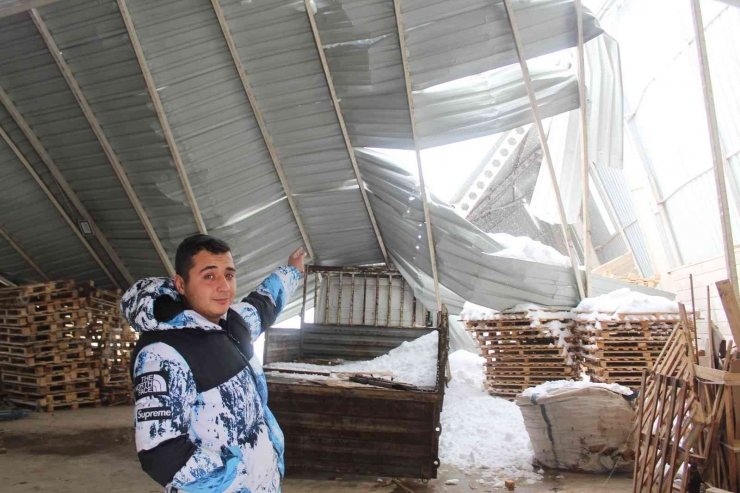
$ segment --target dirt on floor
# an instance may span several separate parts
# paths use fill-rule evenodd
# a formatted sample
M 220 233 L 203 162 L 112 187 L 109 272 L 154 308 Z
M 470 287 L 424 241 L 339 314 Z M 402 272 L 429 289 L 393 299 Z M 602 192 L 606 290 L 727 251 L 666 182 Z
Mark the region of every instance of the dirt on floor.
M 0 456 L 0 491 L 16 493 L 44 492 L 71 493 L 162 492 L 161 488 L 141 470 L 135 451 L 133 428 L 133 409 L 129 406 L 112 408 L 82 409 L 52 413 L 35 413 L 25 419 L 0 423 L 0 430 L 4 430 L 6 453 Z M 349 492 L 398 493 L 479 492 L 506 491 L 486 482 L 478 475 L 443 466 L 439 469 L 440 477 L 425 484 L 416 480 L 401 480 L 402 486 L 393 483 L 390 478 L 321 474 L 289 471 L 282 488 L 285 493 L 342 493 Z M 632 480 L 625 475 L 603 476 L 546 470 L 543 480 L 534 484 L 518 483 L 515 490 L 520 493 L 551 492 L 587 493 L 596 492 L 632 492 Z M 458 479 L 457 485 L 445 485 L 448 479 Z

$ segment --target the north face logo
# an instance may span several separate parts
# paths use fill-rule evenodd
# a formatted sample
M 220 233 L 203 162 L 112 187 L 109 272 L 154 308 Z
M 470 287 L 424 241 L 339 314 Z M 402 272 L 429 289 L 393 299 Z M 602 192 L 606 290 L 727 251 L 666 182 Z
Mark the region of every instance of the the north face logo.
M 150 372 L 139 375 L 135 378 L 134 385 L 134 393 L 137 401 L 145 397 L 163 395 L 168 395 L 169 392 L 168 383 L 169 378 L 167 372 L 163 371 L 158 371 L 156 372 Z

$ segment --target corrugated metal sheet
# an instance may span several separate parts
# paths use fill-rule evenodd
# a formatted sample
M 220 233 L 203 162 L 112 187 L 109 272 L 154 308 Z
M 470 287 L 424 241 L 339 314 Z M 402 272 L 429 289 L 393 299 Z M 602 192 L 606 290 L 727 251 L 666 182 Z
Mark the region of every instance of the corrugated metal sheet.
M 44 282 L 44 280 L 23 258 L 10 244 L 2 238 L 0 238 L 0 274 L 7 279 L 16 284 L 28 284 L 36 282 Z M 1 216 L 0 220 L 3 220 Z
M 48 198 L 9 147 L 4 140 L 0 139 L 0 211 L 0 221 L 7 232 L 39 266 L 48 275 L 54 279 L 94 280 L 98 286 L 109 286 L 110 282 Z M 12 257 L 0 257 L 0 271 L 9 272 L 18 269 L 22 271 L 24 263 L 21 259 L 20 269 L 15 263 L 19 259 Z
M 413 149 L 393 2 L 386 0 L 327 0 L 318 2 L 317 21 L 354 145 L 358 146 Z M 517 62 L 516 55 L 502 2 L 491 0 L 421 1 L 407 0 L 400 3 L 404 19 L 413 90 L 419 91 L 460 78 L 484 73 Z M 575 15 L 572 2 L 561 0 L 539 0 L 515 4 L 527 56 L 531 58 L 575 45 Z M 433 97 L 416 93 L 415 97 L 422 148 L 426 148 L 481 135 L 458 128 L 456 136 L 436 134 L 433 122 L 440 116 L 453 113 L 463 98 L 451 101 L 438 93 Z M 478 100 L 482 106 L 494 106 L 502 100 L 486 93 L 485 82 L 478 83 Z M 587 40 L 601 33 L 593 16 L 587 14 L 584 19 Z M 521 119 L 509 129 L 529 122 L 529 113 L 523 105 Z M 476 116 L 478 124 L 492 120 L 485 110 Z M 562 96 L 564 105 L 573 95 L 566 90 Z M 506 129 L 495 128 L 492 133 Z M 448 124 L 446 133 L 452 129 Z
M 103 232 L 134 276 L 144 276 L 159 262 L 150 241 L 82 112 L 33 23 L 26 13 L 0 20 L 0 80 L 0 84 L 15 104 L 87 208 Z M 111 272 L 116 272 L 115 267 L 110 267 Z
M 416 92 L 414 96 L 415 112 L 421 137 L 422 147 L 432 147 L 481 137 L 517 128 L 532 121 L 530 106 L 519 65 L 513 65 L 490 71 L 432 89 Z M 549 60 L 536 60 L 530 63 L 530 74 L 542 118 L 550 117 L 578 107 L 578 86 L 573 70 L 561 68 Z
M 297 226 L 249 105 L 210 2 L 209 1 L 159 2 L 132 1 L 127 3 L 188 175 L 209 232 L 224 239 L 232 246 L 238 270 L 241 291 L 254 286 L 270 270 L 287 259 L 288 255 L 302 243 Z
M 319 58 L 304 3 L 299 0 L 282 0 L 267 2 L 221 1 L 222 7 L 255 96 L 296 199 L 309 236 L 322 265 L 350 265 L 360 263 L 384 262 L 359 190 Z
M 637 222 L 637 216 L 633 204 L 629 188 L 625 178 L 623 170 L 611 168 L 604 165 L 596 164 L 595 168 L 617 216 L 617 227 L 624 228 L 628 240 L 636 263 L 645 277 L 651 277 L 654 273 L 654 267 L 650 258 L 646 240 L 644 235 Z
M 636 222 L 624 228 L 624 231 L 628 241 L 632 249 L 632 253 L 636 263 L 639 265 L 643 277 L 651 277 L 656 274 L 654 265 L 653 265 L 644 235 L 640 227 L 639 223 Z
M 450 207 L 436 200 L 432 195 L 430 205 L 438 262 L 440 283 L 461 298 L 496 309 L 505 309 L 524 302 L 553 306 L 575 306 L 579 300 L 572 269 L 490 255 L 504 249 L 479 229 L 458 216 Z M 357 153 L 371 194 L 371 201 L 378 217 L 381 230 L 391 253 L 400 270 L 431 274 L 428 246 L 416 179 L 382 155 L 364 149 Z M 593 275 L 594 294 L 598 295 L 625 286 L 636 287 Z M 426 295 L 417 293 L 418 297 L 427 304 Z M 657 290 L 646 290 L 650 293 L 670 295 Z M 450 308 L 451 315 L 456 313 Z
M 209 0 L 128 1 L 129 8 L 147 60 L 209 232 L 228 241 L 234 249 L 242 293 L 250 289 L 303 242 L 211 5 Z M 354 264 L 380 261 L 380 254 L 348 160 L 301 0 L 239 2 L 224 0 L 221 5 L 282 163 L 320 264 Z M 453 135 L 460 140 L 527 123 L 528 117 L 507 22 L 500 0 L 402 1 L 414 91 L 418 97 L 423 144 L 428 147 Z M 40 10 L 127 171 L 169 253 L 194 226 L 114 1 L 70 0 Z M 149 241 L 94 137 L 27 14 L 1 21 L 0 79 L 136 276 L 151 275 L 158 262 Z M 386 0 L 319 0 L 316 16 L 354 146 L 410 147 L 410 128 L 393 2 Z M 495 307 L 508 307 L 521 301 L 571 305 L 576 295 L 571 271 L 487 255 L 500 247 L 437 200 L 432 207 L 445 298 L 454 313 L 464 297 Z M 417 184 L 392 166 L 366 154 L 363 171 L 373 190 L 372 202 L 394 259 L 422 300 L 431 300 L 427 275 L 431 272 Z M 549 53 L 576 44 L 573 5 L 570 0 L 540 0 L 516 3 L 528 57 Z M 535 77 L 551 111 L 574 107 L 572 74 L 545 66 Z M 482 73 L 475 96 L 438 85 Z M 592 15 L 586 15 L 587 40 L 601 32 Z M 38 247 L 48 255 L 58 253 L 37 237 Z M 478 115 L 472 107 L 500 105 Z
M 183 237 L 198 232 L 160 125 L 115 0 L 65 0 L 64 2 L 41 9 L 40 13 L 76 79 L 118 158 L 126 170 L 136 193 L 148 213 L 158 237 L 173 261 L 177 246 Z M 145 275 L 166 275 L 159 257 L 149 255 L 145 264 L 135 271 Z
M 409 54 L 409 62 L 415 90 L 421 90 L 440 84 L 518 62 L 512 35 L 502 0 L 402 0 L 401 6 Z M 566 0 L 531 0 L 524 2 L 512 2 L 527 59 L 533 58 L 574 46 L 577 42 L 574 2 Z M 602 32 L 595 18 L 588 9 L 584 9 L 584 42 L 594 38 Z
M 592 245 L 596 252 L 600 264 L 606 263 L 628 252 L 627 246 L 618 231 L 612 234 L 608 228 L 592 195 L 589 200 L 590 218 L 590 229 L 592 241 Z M 598 193 L 596 190 L 591 193 Z

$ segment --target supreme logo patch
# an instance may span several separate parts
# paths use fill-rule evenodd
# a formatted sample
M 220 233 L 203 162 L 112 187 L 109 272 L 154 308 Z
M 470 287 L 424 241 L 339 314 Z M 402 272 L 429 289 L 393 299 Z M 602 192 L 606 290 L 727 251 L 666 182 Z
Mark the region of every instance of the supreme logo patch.
M 134 392 L 136 401 L 146 397 L 153 396 L 168 395 L 169 391 L 168 384 L 169 379 L 167 371 L 157 371 L 155 372 L 149 372 L 136 376 L 134 383 Z
M 136 410 L 136 418 L 137 422 L 147 421 L 152 420 L 157 420 L 172 419 L 172 409 L 168 406 L 160 407 L 140 409 Z

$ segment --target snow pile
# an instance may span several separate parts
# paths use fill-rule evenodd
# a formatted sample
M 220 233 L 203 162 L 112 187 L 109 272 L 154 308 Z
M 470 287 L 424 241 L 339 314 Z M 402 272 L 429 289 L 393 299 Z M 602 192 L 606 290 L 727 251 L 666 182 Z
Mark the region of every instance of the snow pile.
M 533 240 L 528 237 L 516 237 L 503 233 L 489 234 L 492 239 L 504 247 L 504 250 L 491 254 L 494 256 L 519 259 L 545 264 L 569 268 L 571 264 L 569 257 L 561 255 L 557 250 L 538 241 Z
M 627 315 L 679 314 L 679 307 L 677 302 L 658 296 L 651 296 L 633 291 L 628 288 L 624 288 L 602 296 L 583 299 L 574 312 L 579 313 L 579 320 L 602 320 L 617 319 Z
M 393 380 L 422 387 L 432 387 L 436 386 L 438 347 L 438 332 L 434 331 L 415 340 L 404 343 L 387 354 L 368 361 L 350 362 L 338 365 L 328 366 L 299 363 L 276 363 L 270 364 L 265 368 L 296 370 L 303 370 L 334 373 L 355 372 L 364 373 L 383 372 L 392 371 Z M 318 379 L 312 375 L 281 373 L 281 377 L 292 377 L 308 379 Z
M 465 302 L 463 309 L 460 315 L 460 320 L 468 321 L 491 320 L 495 319 L 499 312 L 495 310 L 488 308 L 469 302 Z
M 531 327 L 537 327 L 549 321 L 556 320 L 569 320 L 573 318 L 573 312 L 568 308 L 548 308 L 532 303 L 517 304 L 513 309 L 507 310 L 502 314 L 505 316 L 510 312 L 527 312 L 527 318 L 532 320 Z
M 563 381 L 553 381 L 544 383 L 537 386 L 526 389 L 521 395 L 525 397 L 530 397 L 534 395 L 542 396 L 551 395 L 557 391 L 572 390 L 586 388 L 603 388 L 622 395 L 632 395 L 633 391 L 627 387 L 616 384 L 595 383 L 583 381 Z
M 535 473 L 532 463 L 534 455 L 521 413 L 516 404 L 491 396 L 485 391 L 483 363 L 485 359 L 472 353 L 461 350 L 449 355 L 452 378 L 446 392 L 444 405 L 441 417 L 442 429 L 440 440 L 440 458 L 443 464 L 449 464 L 465 470 L 478 469 L 487 480 L 494 482 L 510 479 L 540 480 L 541 476 Z
M 553 320 L 546 323 L 545 326 L 550 332 L 553 338 L 557 339 L 555 346 L 562 348 L 561 354 L 563 357 L 567 357 L 567 365 L 572 366 L 574 363 L 572 359 L 570 350 L 573 345 L 570 341 L 573 337 L 573 334 L 569 326 L 565 324 L 560 320 Z

